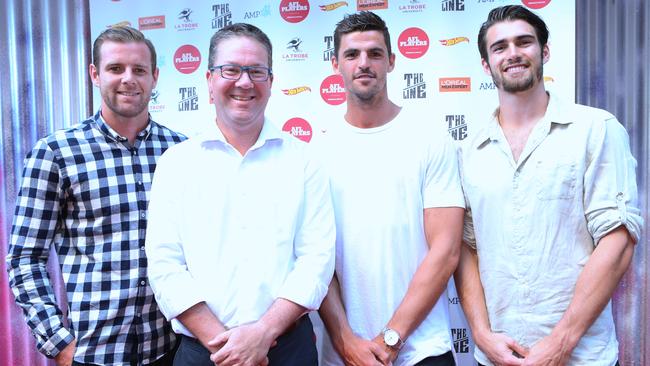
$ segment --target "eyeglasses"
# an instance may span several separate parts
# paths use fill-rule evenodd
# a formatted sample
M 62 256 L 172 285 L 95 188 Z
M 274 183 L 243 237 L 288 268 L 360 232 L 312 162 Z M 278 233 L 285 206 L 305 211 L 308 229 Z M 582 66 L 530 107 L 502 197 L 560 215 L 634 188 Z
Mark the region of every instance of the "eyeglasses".
M 245 70 L 247 73 L 251 81 L 258 82 L 267 81 L 272 74 L 271 68 L 260 66 L 244 66 L 228 64 L 220 65 L 211 67 L 208 69 L 212 72 L 218 69 L 220 70 L 220 74 L 224 79 L 233 80 L 239 80 Z

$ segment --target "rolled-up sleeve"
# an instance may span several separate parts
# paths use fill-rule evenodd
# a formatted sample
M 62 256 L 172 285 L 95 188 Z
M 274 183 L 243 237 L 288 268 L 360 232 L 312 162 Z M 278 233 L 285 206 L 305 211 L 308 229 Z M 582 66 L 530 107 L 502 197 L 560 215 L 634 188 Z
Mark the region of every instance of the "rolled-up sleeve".
M 612 115 L 611 116 L 602 123 L 602 128 L 594 129 L 590 137 L 589 146 L 589 159 L 584 178 L 584 200 L 585 214 L 589 231 L 597 244 L 602 237 L 621 225 L 625 226 L 636 243 L 639 239 L 643 220 L 640 214 L 635 170 L 637 162 L 631 154 L 628 135 L 624 128 Z
M 319 162 L 310 157 L 305 166 L 304 197 L 294 242 L 294 254 L 296 258 L 293 270 L 288 275 L 279 292 L 279 297 L 289 300 L 311 310 L 317 310 L 326 294 L 334 271 L 334 261 L 335 225 L 328 178 L 325 174 Z

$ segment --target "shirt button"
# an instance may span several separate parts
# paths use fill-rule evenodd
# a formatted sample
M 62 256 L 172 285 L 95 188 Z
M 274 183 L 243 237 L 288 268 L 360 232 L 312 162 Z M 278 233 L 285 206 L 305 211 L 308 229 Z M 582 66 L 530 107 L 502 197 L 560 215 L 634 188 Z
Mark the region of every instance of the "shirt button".
M 142 217 L 140 218 L 145 218 L 146 216 L 145 212 L 141 212 L 140 216 Z
M 514 175 L 515 178 L 519 177 L 519 172 L 515 172 Z
M 146 285 L 146 281 L 143 280 L 139 283 L 143 286 L 145 286 Z
M 623 199 L 624 195 L 622 192 L 619 192 L 616 197 L 617 200 L 620 201 Z
M 142 185 L 143 184 L 140 180 L 139 182 L 138 180 L 137 185 Z
M 144 248 L 146 247 L 142 246 L 139 248 L 143 251 L 146 249 Z

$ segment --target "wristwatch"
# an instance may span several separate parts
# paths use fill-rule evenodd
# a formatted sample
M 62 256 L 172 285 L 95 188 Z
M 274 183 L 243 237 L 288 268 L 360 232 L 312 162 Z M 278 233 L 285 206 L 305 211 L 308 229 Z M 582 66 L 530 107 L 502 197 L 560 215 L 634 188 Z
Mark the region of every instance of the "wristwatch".
M 401 338 L 398 332 L 393 329 L 389 328 L 384 328 L 382 331 L 383 341 L 387 346 L 396 350 L 400 350 L 403 346 L 405 342 Z

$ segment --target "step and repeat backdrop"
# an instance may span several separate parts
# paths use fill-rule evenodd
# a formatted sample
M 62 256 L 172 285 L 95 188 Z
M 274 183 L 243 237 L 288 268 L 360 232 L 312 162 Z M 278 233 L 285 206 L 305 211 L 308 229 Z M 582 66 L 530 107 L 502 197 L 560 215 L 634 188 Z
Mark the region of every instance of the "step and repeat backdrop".
M 368 0 L 345 1 L 325 0 L 185 0 L 166 1 L 152 0 L 90 0 L 91 36 L 93 40 L 106 28 L 117 25 L 129 25 L 142 31 L 154 44 L 157 51 L 160 76 L 148 109 L 154 120 L 189 136 L 195 135 L 214 122 L 215 106 L 209 100 L 206 78 L 209 40 L 213 33 L 228 24 L 246 22 L 260 27 L 270 38 L 273 44 L 273 62 L 274 82 L 266 116 L 283 130 L 306 142 L 317 139 L 334 123 L 341 123 L 345 108 L 345 87 L 341 78 L 333 73 L 331 61 L 334 52 L 333 33 L 336 23 L 347 14 L 365 9 L 375 12 L 387 22 L 391 36 L 391 45 L 396 57 L 396 65 L 388 80 L 389 97 L 397 104 L 419 112 L 421 118 L 446 127 L 453 138 L 459 141 L 465 139 L 486 123 L 497 104 L 497 93 L 491 78 L 483 72 L 476 43 L 478 30 L 491 8 L 509 4 L 524 5 L 536 12 L 546 21 L 550 31 L 550 61 L 544 66 L 545 87 L 570 100 L 575 100 L 575 1 L 569 0 Z M 451 333 L 460 365 L 475 365 L 472 355 L 473 342 L 451 281 L 448 295 L 452 321 Z M 95 90 L 93 100 L 96 107 L 100 105 L 99 93 Z

